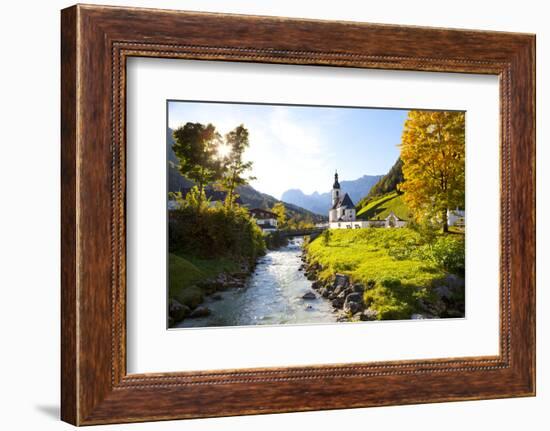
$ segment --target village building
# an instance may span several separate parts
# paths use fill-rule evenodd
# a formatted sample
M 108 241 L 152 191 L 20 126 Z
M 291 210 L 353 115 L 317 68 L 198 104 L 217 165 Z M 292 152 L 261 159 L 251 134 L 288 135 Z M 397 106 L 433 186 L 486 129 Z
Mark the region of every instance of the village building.
M 278 227 L 277 224 L 277 215 L 270 211 L 258 208 L 253 209 L 249 210 L 250 215 L 254 218 L 258 226 L 265 232 L 269 232 L 276 231 Z

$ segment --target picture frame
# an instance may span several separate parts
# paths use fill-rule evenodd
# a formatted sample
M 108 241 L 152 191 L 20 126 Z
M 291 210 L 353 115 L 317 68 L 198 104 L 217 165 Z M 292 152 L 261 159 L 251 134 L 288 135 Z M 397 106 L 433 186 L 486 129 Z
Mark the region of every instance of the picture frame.
M 278 18 L 85 5 L 76 5 L 61 11 L 61 262 L 61 419 L 75 425 L 84 425 L 284 412 L 528 396 L 535 396 L 535 35 L 524 34 Z M 130 374 L 126 370 L 126 76 L 126 59 L 137 56 L 157 58 L 418 71 L 486 74 L 499 76 L 500 96 L 500 308 L 499 355 L 488 357 L 469 357 L 283 367 Z

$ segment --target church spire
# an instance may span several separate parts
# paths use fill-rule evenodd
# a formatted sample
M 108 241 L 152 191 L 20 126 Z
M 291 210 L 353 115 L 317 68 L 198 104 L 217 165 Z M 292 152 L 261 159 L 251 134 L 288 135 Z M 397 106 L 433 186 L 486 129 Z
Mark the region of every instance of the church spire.
M 338 174 L 336 170 L 335 173 L 335 177 L 334 175 L 335 181 L 334 179 L 333 189 L 340 189 L 340 185 L 338 179 Z

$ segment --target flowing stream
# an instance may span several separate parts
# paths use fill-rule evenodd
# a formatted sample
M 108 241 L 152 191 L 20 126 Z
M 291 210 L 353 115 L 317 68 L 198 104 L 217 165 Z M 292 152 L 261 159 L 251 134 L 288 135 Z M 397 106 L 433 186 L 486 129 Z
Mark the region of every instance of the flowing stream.
M 299 269 L 301 262 L 301 247 L 304 238 L 297 237 L 291 239 L 288 245 L 277 250 L 268 251 L 266 255 L 260 258 L 254 272 L 247 281 L 244 288 L 230 289 L 216 293 L 222 297 L 216 300 L 213 296 L 207 297 L 203 305 L 209 308 L 212 312 L 209 316 L 184 320 L 176 326 L 181 328 L 196 327 L 296 324 L 315 323 L 328 323 L 335 322 L 338 316 L 329 302 L 321 297 L 316 293 L 317 299 L 307 300 L 301 297 L 307 292 L 312 292 L 311 283 Z

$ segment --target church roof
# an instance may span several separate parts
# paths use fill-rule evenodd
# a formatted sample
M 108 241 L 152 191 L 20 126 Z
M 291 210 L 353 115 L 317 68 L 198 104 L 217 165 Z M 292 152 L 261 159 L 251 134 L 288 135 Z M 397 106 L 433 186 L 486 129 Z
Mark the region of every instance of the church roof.
M 355 206 L 351 199 L 347 193 L 345 193 L 344 196 L 335 203 L 332 208 L 333 209 L 341 208 L 341 207 L 349 209 L 355 209 Z

